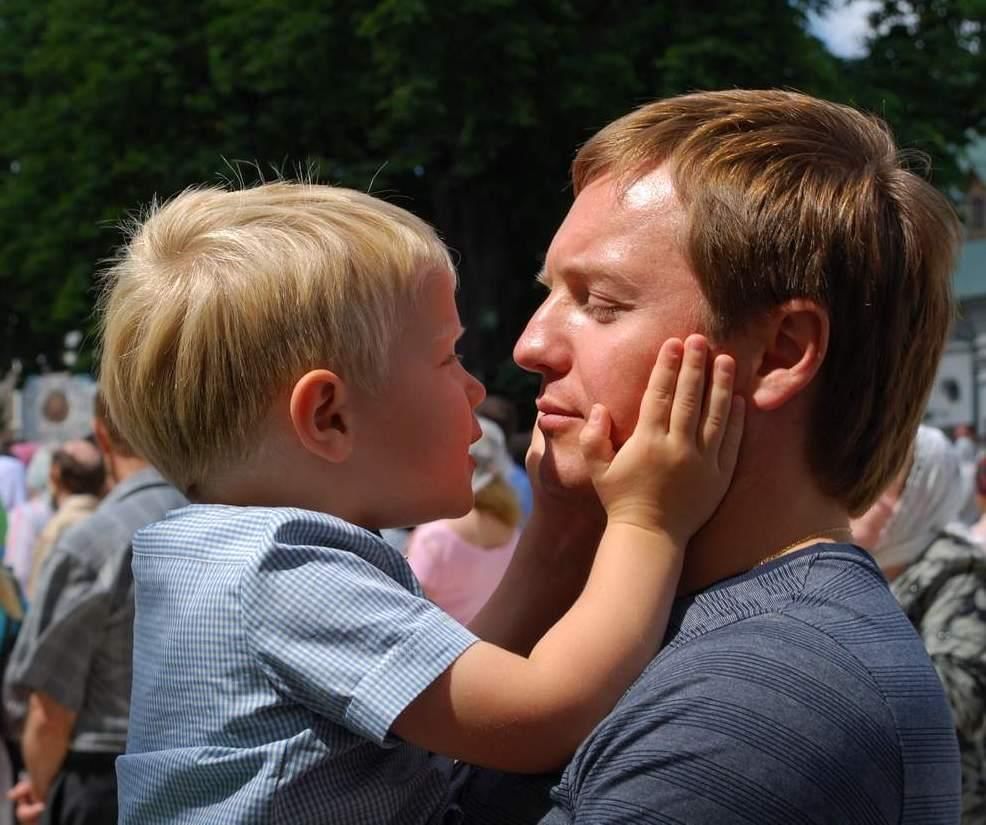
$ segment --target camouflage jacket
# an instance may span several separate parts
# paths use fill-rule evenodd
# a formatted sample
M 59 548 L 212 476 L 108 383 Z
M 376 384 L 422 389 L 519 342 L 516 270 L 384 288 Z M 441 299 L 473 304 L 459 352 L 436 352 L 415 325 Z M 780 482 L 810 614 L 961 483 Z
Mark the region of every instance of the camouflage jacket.
M 962 759 L 963 783 L 963 825 L 986 825 L 986 675 L 986 549 L 956 534 L 947 532 L 940 535 L 919 558 L 891 583 L 893 592 L 921 636 L 940 677 L 953 712 Z

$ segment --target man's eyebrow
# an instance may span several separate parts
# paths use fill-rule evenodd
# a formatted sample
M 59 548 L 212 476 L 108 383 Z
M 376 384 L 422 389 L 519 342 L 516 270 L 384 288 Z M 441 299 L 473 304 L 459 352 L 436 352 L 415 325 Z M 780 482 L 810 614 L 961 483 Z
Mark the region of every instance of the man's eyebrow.
M 636 290 L 639 285 L 635 279 L 624 274 L 614 268 L 603 268 L 596 266 L 583 266 L 576 263 L 562 269 L 561 275 L 562 279 L 572 279 L 581 281 L 606 282 L 619 287 Z M 550 288 L 553 279 L 544 266 L 536 275 L 536 281 Z

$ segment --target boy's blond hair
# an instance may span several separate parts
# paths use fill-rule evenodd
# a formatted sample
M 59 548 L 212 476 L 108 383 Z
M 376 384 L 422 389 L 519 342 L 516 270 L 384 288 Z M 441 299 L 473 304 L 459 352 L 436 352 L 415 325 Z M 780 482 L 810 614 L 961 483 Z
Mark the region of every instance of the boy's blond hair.
M 455 272 L 446 248 L 427 224 L 404 210 L 357 191 L 305 183 L 275 182 L 235 192 L 217 188 L 187 190 L 164 205 L 152 205 L 147 216 L 130 227 L 129 239 L 108 272 L 100 304 L 102 332 L 100 384 L 112 420 L 133 447 L 185 492 L 193 495 L 215 470 L 229 468 L 250 455 L 274 398 L 310 369 L 329 368 L 360 388 L 375 391 L 387 376 L 391 344 L 400 327 L 401 312 L 413 301 L 426 272 Z
M 489 513 L 506 526 L 516 528 L 520 523 L 523 516 L 521 507 L 516 493 L 506 480 L 498 475 L 489 483 L 476 492 L 474 499 L 474 508 L 481 512 Z

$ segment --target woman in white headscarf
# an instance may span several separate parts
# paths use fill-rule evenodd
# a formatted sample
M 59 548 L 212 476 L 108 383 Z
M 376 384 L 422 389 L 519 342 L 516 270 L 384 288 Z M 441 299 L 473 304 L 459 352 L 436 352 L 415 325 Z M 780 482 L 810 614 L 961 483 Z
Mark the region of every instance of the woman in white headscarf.
M 942 432 L 925 426 L 920 427 L 909 466 L 874 505 L 852 525 L 856 543 L 870 551 L 892 585 L 893 592 L 923 640 L 940 677 L 953 712 L 962 757 L 964 825 L 986 823 L 986 632 L 986 552 L 955 521 L 970 491 L 958 454 Z

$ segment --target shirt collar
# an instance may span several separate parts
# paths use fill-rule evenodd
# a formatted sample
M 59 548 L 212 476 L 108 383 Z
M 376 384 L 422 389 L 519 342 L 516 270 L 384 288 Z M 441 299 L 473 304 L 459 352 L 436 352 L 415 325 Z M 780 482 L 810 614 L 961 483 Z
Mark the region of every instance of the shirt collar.
M 146 487 L 163 486 L 168 486 L 168 483 L 155 468 L 149 466 L 131 474 L 121 482 L 117 483 L 103 501 L 103 504 L 121 500 Z

